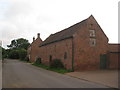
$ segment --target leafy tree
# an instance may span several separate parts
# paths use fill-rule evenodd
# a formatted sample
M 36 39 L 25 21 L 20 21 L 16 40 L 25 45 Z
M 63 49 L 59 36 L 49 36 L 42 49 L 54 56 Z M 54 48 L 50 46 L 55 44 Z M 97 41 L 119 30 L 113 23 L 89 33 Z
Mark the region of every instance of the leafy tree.
M 12 50 L 10 49 L 4 49 L 2 56 L 3 54 L 3 58 L 8 58 L 9 54 Z
M 6 53 L 4 48 L 0 46 L 0 60 L 3 59 Z
M 8 58 L 15 59 L 19 59 L 19 51 L 17 50 L 11 50 L 9 54 L 8 53 Z
M 17 39 L 15 41 L 15 39 L 11 41 L 11 44 L 6 46 L 9 48 L 12 49 L 19 49 L 24 48 L 22 49 L 27 49 L 30 44 L 31 43 L 27 42 L 29 41 L 23 38 L 21 38 Z
M 21 49 L 20 51 L 19 49 L 19 59 L 24 60 L 26 58 L 27 52 L 25 49 Z
M 7 54 L 7 57 L 13 59 L 23 59 L 21 60 L 25 59 L 25 58 L 27 54 L 27 49 L 30 44 L 31 43 L 27 42 L 29 41 L 23 38 L 18 38 L 20 39 L 16 39 L 12 40 L 10 45 L 7 45 L 8 48 L 10 48 L 6 50 Z

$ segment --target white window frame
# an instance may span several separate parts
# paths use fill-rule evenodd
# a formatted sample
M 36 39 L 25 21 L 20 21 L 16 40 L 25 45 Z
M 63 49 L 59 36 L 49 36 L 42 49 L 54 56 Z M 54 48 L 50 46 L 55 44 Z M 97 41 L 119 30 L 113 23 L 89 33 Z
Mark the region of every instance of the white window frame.
M 90 37 L 95 37 L 95 30 L 89 30 Z
M 96 39 L 94 38 L 90 38 L 90 46 L 96 46 Z

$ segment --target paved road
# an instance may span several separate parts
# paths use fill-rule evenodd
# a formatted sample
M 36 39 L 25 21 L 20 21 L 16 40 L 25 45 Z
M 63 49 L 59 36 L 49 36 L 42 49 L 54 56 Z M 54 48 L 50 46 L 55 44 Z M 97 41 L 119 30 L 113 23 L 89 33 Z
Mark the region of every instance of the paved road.
M 17 60 L 5 60 L 4 64 L 3 65 L 3 88 L 108 88 L 105 86 L 94 83 L 82 80 L 75 78 L 65 75 L 50 71 L 46 70 L 43 69 L 35 66 L 30 65 L 29 63 L 25 63 Z

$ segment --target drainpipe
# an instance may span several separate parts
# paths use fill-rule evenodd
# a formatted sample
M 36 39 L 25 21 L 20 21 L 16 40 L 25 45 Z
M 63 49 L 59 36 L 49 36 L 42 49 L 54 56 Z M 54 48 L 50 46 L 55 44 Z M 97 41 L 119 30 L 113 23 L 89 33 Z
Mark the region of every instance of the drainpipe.
M 73 37 L 72 40 L 72 71 L 74 71 L 74 48 Z

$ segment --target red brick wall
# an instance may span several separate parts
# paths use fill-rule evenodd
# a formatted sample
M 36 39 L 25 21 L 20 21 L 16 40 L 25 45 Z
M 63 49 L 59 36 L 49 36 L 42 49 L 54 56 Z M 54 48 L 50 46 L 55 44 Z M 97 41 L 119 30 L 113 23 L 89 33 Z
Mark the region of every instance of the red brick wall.
M 31 55 L 31 61 L 35 61 L 36 56 L 39 56 L 41 59 L 43 64 L 48 65 L 49 65 L 49 59 L 50 55 L 52 56 L 52 60 L 55 59 L 60 59 L 63 63 L 65 65 L 66 69 L 72 69 L 72 50 L 73 49 L 75 50 L 73 51 L 74 57 L 74 70 L 92 70 L 99 69 L 100 65 L 100 55 L 103 54 L 107 54 L 108 48 L 108 39 L 98 24 L 95 19 L 92 16 L 88 19 L 84 21 L 80 23 L 82 23 L 79 28 L 75 28 L 79 30 L 73 35 L 73 47 L 72 49 L 72 43 L 72 39 L 68 39 L 57 42 L 43 46 L 39 48 L 38 45 L 40 45 L 40 42 L 37 41 L 32 44 L 31 49 L 32 50 Z M 94 46 L 90 46 L 90 35 L 89 30 L 91 30 L 91 29 L 95 30 L 95 32 L 96 36 L 94 37 L 96 40 L 96 45 Z M 66 52 L 67 54 L 67 58 L 65 61 L 64 57 L 64 53 Z
M 108 65 L 109 69 L 118 69 L 118 59 L 119 61 L 118 56 L 120 56 L 120 53 L 117 53 L 113 52 L 115 53 L 111 53 L 107 54 L 109 55 L 109 67 Z
M 33 62 L 35 61 L 39 54 L 40 47 L 39 46 L 42 41 L 39 37 L 37 39 L 32 42 L 31 46 L 30 57 L 30 61 Z
M 109 52 L 120 52 L 120 44 L 111 44 L 110 42 L 109 47 Z
M 72 69 L 72 39 L 68 39 L 61 41 L 57 42 L 44 46 L 40 47 L 39 56 L 41 58 L 42 62 L 42 64 L 49 65 L 49 60 L 50 54 L 52 56 L 52 60 L 55 59 L 60 59 L 63 63 L 65 65 L 66 69 Z M 67 59 L 64 59 L 64 55 L 65 51 L 67 54 Z
M 120 60 L 119 62 L 120 56 L 120 44 L 109 44 L 109 50 L 108 57 L 109 61 L 108 66 L 109 69 L 116 69 L 120 68 Z M 118 64 L 119 64 L 119 65 L 118 66 Z
M 99 69 L 100 65 L 100 54 L 106 54 L 108 49 L 108 39 L 103 32 L 99 26 L 96 22 L 93 17 L 90 17 L 87 21 L 83 22 L 80 28 L 76 34 L 74 34 L 74 70 L 92 70 Z M 89 30 L 91 29 L 95 30 L 96 37 L 95 35 L 96 42 L 96 46 L 90 46 L 89 41 L 90 43 L 90 39 Z M 92 23 L 92 27 L 91 25 Z

